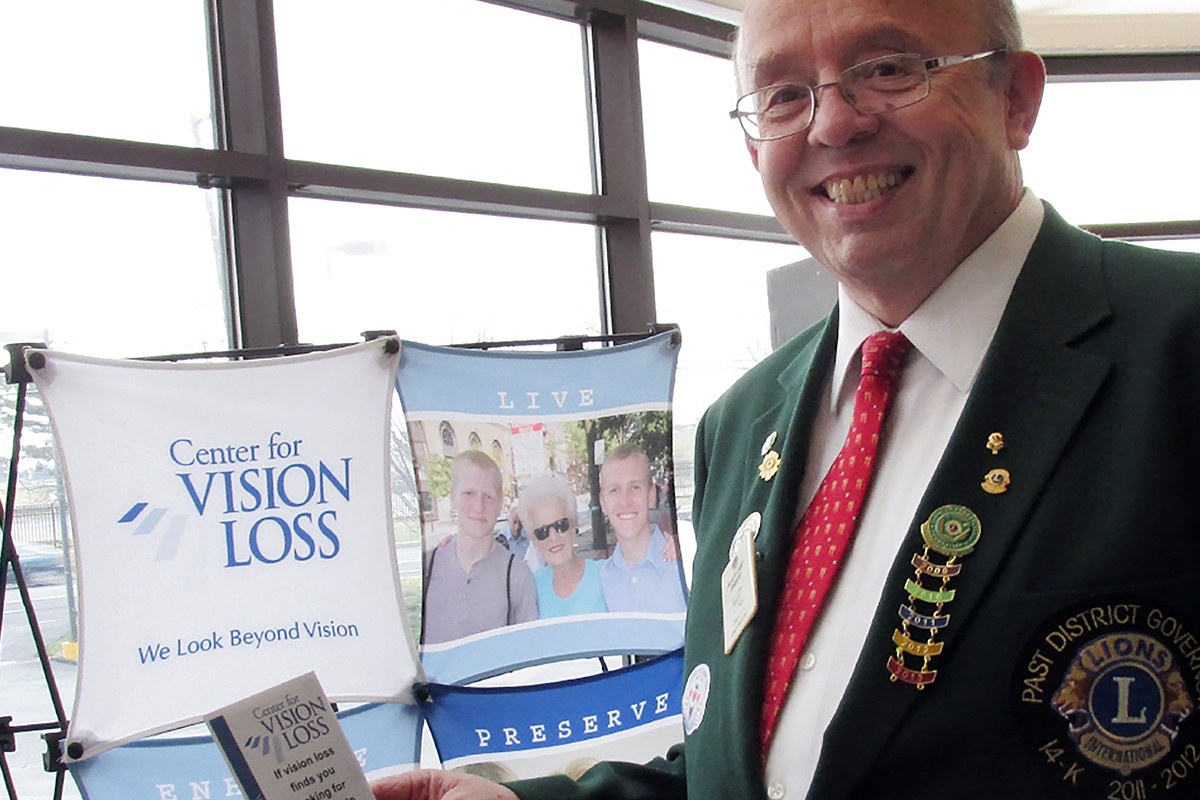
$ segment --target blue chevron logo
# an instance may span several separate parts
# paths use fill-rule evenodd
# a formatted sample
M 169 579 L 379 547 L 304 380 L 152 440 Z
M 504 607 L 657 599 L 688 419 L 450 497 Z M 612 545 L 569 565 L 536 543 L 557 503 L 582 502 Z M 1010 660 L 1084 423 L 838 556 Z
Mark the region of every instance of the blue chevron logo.
M 132 536 L 146 536 L 158 529 L 170 510 L 166 507 L 150 508 L 148 503 L 139 501 L 133 504 L 116 522 L 120 525 L 134 525 Z M 163 535 L 158 545 L 154 558 L 158 562 L 175 560 L 187 526 L 187 515 L 173 514 L 167 521 Z
M 149 513 L 141 519 L 132 535 L 145 535 L 151 533 L 163 518 L 169 509 L 164 507 L 151 509 Z M 147 502 L 137 502 L 118 520 L 118 524 L 127 524 L 135 522 L 149 506 Z
M 276 754 L 277 760 L 281 759 L 283 750 L 281 739 L 278 735 L 265 735 L 263 736 L 251 736 L 246 739 L 243 747 L 250 750 L 261 750 L 263 756 L 270 755 L 273 750 Z

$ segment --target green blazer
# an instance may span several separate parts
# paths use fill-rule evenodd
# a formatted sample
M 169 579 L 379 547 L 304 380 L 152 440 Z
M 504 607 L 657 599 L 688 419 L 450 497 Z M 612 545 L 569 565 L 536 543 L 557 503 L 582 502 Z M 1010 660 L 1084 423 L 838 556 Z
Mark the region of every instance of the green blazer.
M 965 409 L 894 562 L 859 660 L 826 737 L 809 798 L 970 798 L 1195 796 L 1200 784 L 1200 714 L 1187 717 L 1200 701 L 1200 511 L 1196 505 L 1200 434 L 1200 258 L 1103 241 L 1068 225 L 1050 208 L 1021 273 Z M 523 797 L 766 798 L 757 736 L 767 647 L 788 560 L 815 407 L 835 351 L 835 315 L 802 334 L 755 367 L 706 413 L 698 432 L 694 521 L 698 542 L 687 626 L 685 676 L 707 668 L 710 684 L 704 701 L 684 699 L 690 730 L 684 745 L 646 766 L 603 764 L 577 783 L 516 784 Z M 905 583 L 916 574 L 911 559 L 924 548 L 920 527 L 935 509 L 948 505 L 967 506 L 980 521 L 980 541 L 948 585 L 956 594 L 943 608 L 950 620 L 936 637 L 945 649 L 928 664 L 937 679 L 922 690 L 893 678 L 887 667 L 902 606 L 915 607 Z M 758 611 L 728 655 L 723 648 L 721 580 L 733 534 L 752 511 L 763 516 L 756 542 Z M 772 432 L 782 462 L 772 479 L 759 477 L 763 443 Z M 1011 480 L 1002 494 L 984 491 L 985 475 L 1002 468 Z M 1002 433 L 1005 446 L 995 454 L 986 446 L 991 433 Z M 912 638 L 924 641 L 929 632 L 912 627 Z

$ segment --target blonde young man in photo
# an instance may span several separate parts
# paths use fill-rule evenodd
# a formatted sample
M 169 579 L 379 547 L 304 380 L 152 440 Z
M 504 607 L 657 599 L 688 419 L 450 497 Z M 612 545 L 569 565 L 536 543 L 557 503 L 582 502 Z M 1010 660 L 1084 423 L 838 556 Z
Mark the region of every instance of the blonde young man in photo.
M 554 777 L 508 785 L 454 783 L 439 773 L 421 773 L 375 789 L 379 798 L 632 798 L 868 800 L 1155 797 L 1171 782 L 1183 797 L 1200 793 L 1199 769 L 1171 770 L 1200 751 L 1200 646 L 1200 518 L 1193 503 L 1196 453 L 1200 451 L 1200 258 L 1101 240 L 1070 225 L 1024 186 L 1018 152 L 1028 144 L 1041 101 L 1046 71 L 1039 56 L 1024 50 L 1014 7 L 1008 0 L 748 0 L 735 54 L 741 97 L 735 113 L 776 216 L 793 237 L 839 280 L 839 300 L 831 315 L 756 365 L 709 409 L 698 428 L 693 513 L 697 542 L 685 639 L 684 743 L 645 765 L 602 763 L 575 781 Z M 723 629 L 724 574 L 738 530 L 755 518 L 753 614 L 729 641 Z M 845 502 L 812 501 L 851 472 L 863 480 L 843 539 L 806 547 L 829 514 L 844 521 Z M 871 342 L 902 343 L 877 371 Z M 822 599 L 792 613 L 822 579 Z M 1111 120 L 1121 125 L 1120 100 L 1114 97 Z M 781 651 L 797 659 L 779 672 Z
M 457 533 L 446 543 L 436 547 L 426 555 L 423 644 L 438 644 L 507 625 L 531 621 L 538 618 L 536 595 L 532 574 L 522 559 L 516 557 L 495 539 L 495 526 L 503 503 L 502 476 L 498 466 L 484 453 L 472 450 L 459 454 L 451 464 L 451 504 L 457 516 Z

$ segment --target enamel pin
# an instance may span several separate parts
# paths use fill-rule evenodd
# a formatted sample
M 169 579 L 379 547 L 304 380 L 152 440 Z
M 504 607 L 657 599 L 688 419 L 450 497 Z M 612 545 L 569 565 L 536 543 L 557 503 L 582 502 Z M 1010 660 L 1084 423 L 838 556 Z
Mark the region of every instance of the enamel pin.
M 973 551 L 980 538 L 981 524 L 977 516 L 965 506 L 945 505 L 935 510 L 920 528 L 925 545 L 923 552 L 914 556 L 911 562 L 916 574 L 905 582 L 905 588 L 908 593 L 908 603 L 900 606 L 901 626 L 892 633 L 897 653 L 889 657 L 887 665 L 892 681 L 902 681 L 921 689 L 935 681 L 938 671 L 929 669 L 931 659 L 942 653 L 943 643 L 937 640 L 939 632 L 948 625 L 950 618 L 943 608 L 955 598 L 955 590 L 949 588 L 950 580 L 960 574 L 962 567 L 958 560 Z M 934 552 L 948 558 L 940 564 L 932 558 Z M 920 659 L 920 667 L 909 667 L 909 659 Z M 923 583 L 926 579 L 933 581 L 929 587 Z M 915 636 L 924 636 L 924 641 L 919 641 Z
M 1001 494 L 1006 492 L 1011 480 L 1010 474 L 1007 470 L 1001 469 L 993 469 L 987 473 L 981 486 L 984 490 L 990 494 Z
M 758 467 L 758 472 L 761 480 L 766 481 L 771 481 L 778 471 L 781 461 L 779 454 L 772 449 L 777 439 L 777 432 L 773 432 L 768 435 L 761 448 L 762 461 Z
M 1003 435 L 998 432 L 993 432 L 988 437 L 986 448 L 994 455 L 997 455 L 1004 447 L 1004 442 Z
M 758 467 L 759 477 L 764 481 L 770 481 L 779 470 L 781 459 L 779 455 L 776 451 L 772 450 L 765 454 L 762 461 Z

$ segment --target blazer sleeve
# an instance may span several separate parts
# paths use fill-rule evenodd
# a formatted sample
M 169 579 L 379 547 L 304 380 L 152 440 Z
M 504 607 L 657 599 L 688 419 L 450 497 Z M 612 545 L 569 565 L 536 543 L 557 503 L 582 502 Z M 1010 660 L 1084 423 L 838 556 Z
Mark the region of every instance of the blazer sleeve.
M 684 746 L 679 743 L 664 756 L 643 765 L 621 762 L 600 762 L 577 780 L 561 775 L 513 782 L 505 784 L 523 800 L 593 800 L 615 798 L 623 800 L 685 800 L 687 795 L 685 769 Z

